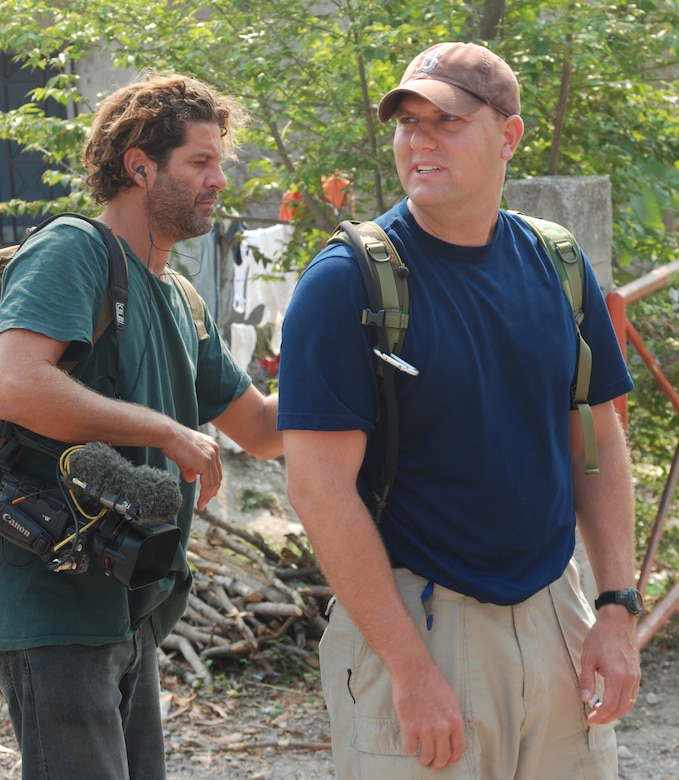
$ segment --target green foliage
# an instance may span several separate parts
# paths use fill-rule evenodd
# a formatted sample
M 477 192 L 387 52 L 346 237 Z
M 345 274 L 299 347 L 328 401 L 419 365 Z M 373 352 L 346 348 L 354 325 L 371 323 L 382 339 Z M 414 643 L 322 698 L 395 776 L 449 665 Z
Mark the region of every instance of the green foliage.
M 512 176 L 608 174 L 613 182 L 616 256 L 621 264 L 638 255 L 653 263 L 666 261 L 677 240 L 662 223 L 665 213 L 677 208 L 678 121 L 670 68 L 676 64 L 676 1 L 648 0 L 615 4 L 603 0 L 531 2 L 433 0 L 424 7 L 401 0 L 337 0 L 333 2 L 216 0 L 207 7 L 201 1 L 131 0 L 122 5 L 102 0 L 58 2 L 48 12 L 39 0 L 5 0 L 0 10 L 0 49 L 14 52 L 25 67 L 53 69 L 58 75 L 24 106 L 0 118 L 0 138 L 10 137 L 43 154 L 50 168 L 48 180 L 82 190 L 79 151 L 88 117 L 66 120 L 47 119 L 38 107 L 45 98 L 66 103 L 76 99 L 79 81 L 87 66 L 83 58 L 103 46 L 117 66 L 175 70 L 194 75 L 240 98 L 252 114 L 252 122 L 241 139 L 256 160 L 239 185 L 226 192 L 224 207 L 254 213 L 257 203 L 275 203 L 285 189 L 299 190 L 304 198 L 293 262 L 303 264 L 318 247 L 307 231 L 328 232 L 338 220 L 321 195 L 322 178 L 338 170 L 353 179 L 358 217 L 373 216 L 402 197 L 391 157 L 391 128 L 376 121 L 375 107 L 381 95 L 394 85 L 408 60 L 425 45 L 445 38 L 486 42 L 509 61 L 521 78 L 526 128 L 525 144 L 513 163 Z M 43 207 L 2 203 L 0 214 Z
M 647 2 L 615 4 L 596 2 L 582 2 L 541 4 L 537 15 L 522 6 L 512 31 L 514 39 L 501 43 L 504 51 L 521 76 L 527 131 L 519 164 L 523 175 L 563 174 L 568 175 L 609 175 L 613 184 L 614 212 L 614 240 L 618 261 L 624 264 L 637 255 L 655 262 L 669 260 L 676 243 L 676 236 L 667 235 L 661 217 L 670 204 L 676 172 L 673 168 L 679 156 L 676 103 L 670 80 L 662 82 L 666 69 L 676 64 L 676 7 L 675 3 Z M 556 137 L 558 110 L 565 111 L 561 135 Z M 643 52 L 638 46 L 642 37 L 650 48 Z

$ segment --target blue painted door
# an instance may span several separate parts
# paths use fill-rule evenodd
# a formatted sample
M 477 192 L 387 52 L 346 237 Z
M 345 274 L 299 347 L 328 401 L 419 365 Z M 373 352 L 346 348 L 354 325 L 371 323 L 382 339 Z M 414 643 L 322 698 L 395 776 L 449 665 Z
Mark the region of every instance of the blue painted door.
M 29 201 L 50 199 L 64 193 L 42 183 L 41 179 L 45 166 L 39 153 L 23 151 L 19 144 L 11 140 L 0 140 L 0 201 L 5 202 L 15 198 Z M 27 95 L 34 88 L 45 85 L 46 79 L 52 75 L 43 71 L 23 69 L 12 60 L 12 54 L 0 52 L 0 111 L 4 112 L 17 108 L 28 100 Z M 27 227 L 36 223 L 37 218 L 27 215 L 14 218 L 0 215 L 0 246 L 17 243 Z M 48 101 L 42 107 L 48 115 L 65 117 L 65 107 L 53 101 Z

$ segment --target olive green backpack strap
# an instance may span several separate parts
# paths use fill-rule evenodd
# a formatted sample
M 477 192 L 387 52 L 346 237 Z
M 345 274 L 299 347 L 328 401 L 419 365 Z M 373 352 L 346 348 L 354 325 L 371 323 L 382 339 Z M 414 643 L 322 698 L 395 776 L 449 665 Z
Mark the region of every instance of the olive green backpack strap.
M 407 281 L 408 270 L 385 231 L 375 223 L 370 221 L 363 222 L 345 221 L 335 231 L 328 240 L 328 244 L 340 241 L 352 246 L 360 268 L 369 298 L 369 308 L 362 311 L 362 325 L 376 327 L 378 334 L 379 357 L 386 362 L 394 361 L 394 367 L 408 371 L 407 365 L 398 359 L 408 325 L 409 317 L 409 303 Z
M 192 283 L 184 276 L 169 266 L 166 266 L 165 271 L 168 276 L 177 286 L 190 309 L 196 332 L 199 341 L 203 341 L 209 338 L 205 323 L 205 310 L 203 301 Z
M 592 362 L 591 350 L 581 334 L 580 328 L 585 316 L 583 305 L 584 271 L 584 262 L 581 250 L 574 236 L 564 227 L 556 223 L 517 212 L 511 212 L 523 219 L 533 231 L 547 252 L 557 272 L 565 293 L 572 308 L 579 341 L 576 374 L 572 392 L 575 404 L 581 418 L 585 447 L 586 474 L 595 474 L 599 472 L 598 465 L 596 439 L 592 412 L 588 399 Z
M 377 373 L 381 380 L 386 421 L 386 454 L 380 479 L 380 492 L 375 494 L 376 503 L 372 513 L 377 523 L 380 520 L 397 467 L 399 434 L 398 409 L 394 376 L 396 370 L 415 376 L 419 371 L 399 356 L 409 322 L 409 302 L 407 282 L 408 270 L 386 233 L 374 222 L 363 222 L 343 221 L 326 243 L 344 242 L 352 248 L 360 269 L 368 297 L 369 307 L 363 310 L 361 321 L 364 326 L 375 330 L 377 344 L 372 350 L 378 358 Z

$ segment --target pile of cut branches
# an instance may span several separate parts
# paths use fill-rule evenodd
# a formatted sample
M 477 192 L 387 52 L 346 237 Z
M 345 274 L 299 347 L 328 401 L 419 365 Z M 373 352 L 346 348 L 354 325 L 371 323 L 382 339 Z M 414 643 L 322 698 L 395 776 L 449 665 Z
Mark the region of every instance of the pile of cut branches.
M 253 668 L 274 673 L 271 663 L 272 653 L 289 655 L 298 668 L 317 669 L 317 645 L 326 624 L 325 609 L 332 594 L 306 541 L 293 533 L 286 534 L 287 544 L 277 552 L 259 535 L 231 525 L 205 510 L 197 514 L 208 526 L 204 541 L 192 537 L 188 549 L 188 559 L 194 573 L 194 582 L 186 613 L 161 645 L 161 661 L 169 662 L 168 654 L 179 653 L 190 667 L 189 681 L 198 680 L 205 690 L 212 691 L 214 683 L 212 671 L 220 666 L 246 662 Z M 213 663 L 220 658 L 224 664 Z

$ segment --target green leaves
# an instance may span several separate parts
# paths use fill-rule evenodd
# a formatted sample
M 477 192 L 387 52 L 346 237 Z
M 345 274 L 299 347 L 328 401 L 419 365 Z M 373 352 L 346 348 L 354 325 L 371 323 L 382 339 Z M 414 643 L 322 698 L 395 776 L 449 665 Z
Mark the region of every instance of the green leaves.
M 372 217 L 402 197 L 391 155 L 392 127 L 379 124 L 374 110 L 382 94 L 395 85 L 408 61 L 423 47 L 440 39 L 486 42 L 512 65 L 521 80 L 526 136 L 512 164 L 512 176 L 608 174 L 613 182 L 616 258 L 620 264 L 650 250 L 655 262 L 666 262 L 673 239 L 658 217 L 674 204 L 679 139 L 676 98 L 670 78 L 677 55 L 676 2 L 649 0 L 618 4 L 598 0 L 507 3 L 496 0 L 451 3 L 447 0 L 433 0 L 424 7 L 402 0 L 338 0 L 331 4 L 312 4 L 305 0 L 276 1 L 216 0 L 207 6 L 200 1 L 130 0 L 122 5 L 100 0 L 61 3 L 50 13 L 36 0 L 5 0 L 0 10 L 0 48 L 14 52 L 22 66 L 52 70 L 45 88 L 34 92 L 20 111 L 0 120 L 0 130 L 29 148 L 42 150 L 50 164 L 70 160 L 75 177 L 84 124 L 48 123 L 36 108 L 48 101 L 88 108 L 79 92 L 78 76 L 87 77 L 88 57 L 102 48 L 117 67 L 177 71 L 193 75 L 240 99 L 253 115 L 250 125 L 240 136 L 248 156 L 261 162 L 242 166 L 226 194 L 225 206 L 255 212 L 259 203 L 270 203 L 288 189 L 302 189 L 310 204 L 297 226 L 301 239 L 313 230 L 331 230 L 335 218 L 322 198 L 322 178 L 337 171 L 352 178 L 359 217 Z

